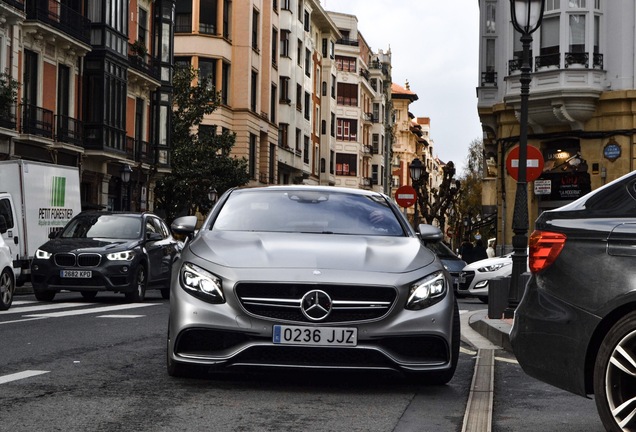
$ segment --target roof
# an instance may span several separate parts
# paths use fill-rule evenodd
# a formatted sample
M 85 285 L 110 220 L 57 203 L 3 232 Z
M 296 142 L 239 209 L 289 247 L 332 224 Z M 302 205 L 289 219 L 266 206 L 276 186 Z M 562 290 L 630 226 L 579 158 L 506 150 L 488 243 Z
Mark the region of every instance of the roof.
M 397 99 L 410 99 L 411 101 L 415 101 L 419 99 L 417 94 L 395 83 L 392 83 L 391 88 L 392 98 Z

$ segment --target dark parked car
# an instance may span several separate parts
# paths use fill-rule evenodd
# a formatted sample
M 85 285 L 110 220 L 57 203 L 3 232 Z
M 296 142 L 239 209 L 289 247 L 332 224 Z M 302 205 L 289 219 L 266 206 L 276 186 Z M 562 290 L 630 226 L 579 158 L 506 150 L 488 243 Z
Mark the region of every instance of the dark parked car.
M 59 232 L 37 250 L 31 266 L 31 278 L 35 295 L 38 300 L 51 301 L 60 290 L 79 291 L 85 299 L 93 299 L 99 291 L 122 292 L 131 302 L 140 302 L 144 300 L 147 289 L 159 288 L 164 299 L 169 297 L 171 269 L 178 250 L 177 240 L 173 238 L 166 224 L 157 216 L 151 213 L 130 213 L 87 211 L 77 215 Z
M 275 186 L 231 190 L 223 196 L 192 240 L 187 242 L 175 267 L 172 281 L 167 352 L 167 370 L 170 375 L 184 375 L 196 370 L 238 369 L 248 367 L 268 368 L 394 370 L 427 382 L 445 383 L 453 377 L 459 354 L 460 327 L 459 314 L 450 279 L 441 262 L 421 241 L 398 209 L 387 196 L 375 192 L 333 187 L 305 186 Z M 193 235 L 197 218 L 187 216 L 174 221 L 172 231 Z M 419 231 L 423 241 L 441 238 L 440 229 L 421 224 Z
M 451 274 L 454 291 L 456 296 L 458 295 L 458 291 L 460 279 L 460 275 L 463 269 L 468 264 L 460 258 L 441 240 L 435 241 L 426 241 L 425 244 L 430 249 L 440 258 L 445 268 Z
M 520 364 L 529 375 L 558 387 L 583 396 L 593 394 L 603 425 L 610 431 L 636 431 L 636 171 L 614 181 L 559 209 L 544 212 L 536 221 L 535 230 L 529 238 L 529 265 L 532 275 L 522 300 L 516 312 L 511 337 L 513 349 Z

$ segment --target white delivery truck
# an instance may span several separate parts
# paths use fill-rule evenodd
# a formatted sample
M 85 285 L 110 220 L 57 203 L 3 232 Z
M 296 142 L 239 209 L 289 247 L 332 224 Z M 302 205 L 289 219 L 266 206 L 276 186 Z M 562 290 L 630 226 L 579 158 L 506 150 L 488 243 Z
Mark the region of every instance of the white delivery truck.
M 14 267 L 17 271 L 16 285 L 20 286 L 26 281 L 30 280 L 30 264 L 36 250 L 49 239 L 50 234 L 63 228 L 70 219 L 81 211 L 79 168 L 24 160 L 0 161 L 0 226 L 3 218 L 6 229 L 1 234 L 6 245 L 10 248 Z

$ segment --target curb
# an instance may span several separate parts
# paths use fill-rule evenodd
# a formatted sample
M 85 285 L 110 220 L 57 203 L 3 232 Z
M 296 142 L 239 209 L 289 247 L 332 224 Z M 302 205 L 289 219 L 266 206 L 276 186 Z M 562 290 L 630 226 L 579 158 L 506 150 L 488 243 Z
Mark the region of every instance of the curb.
M 493 343 L 501 347 L 508 352 L 513 353 L 509 335 L 512 327 L 510 323 L 503 320 L 491 319 L 487 318 L 487 311 L 479 311 L 472 314 L 469 319 L 469 323 L 470 327 Z

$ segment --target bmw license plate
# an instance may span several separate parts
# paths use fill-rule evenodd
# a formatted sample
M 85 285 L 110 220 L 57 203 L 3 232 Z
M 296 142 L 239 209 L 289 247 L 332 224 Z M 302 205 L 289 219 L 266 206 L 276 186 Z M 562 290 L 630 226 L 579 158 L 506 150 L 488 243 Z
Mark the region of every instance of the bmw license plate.
M 60 277 L 65 278 L 91 278 L 92 276 L 92 271 L 78 270 L 61 270 L 60 273 Z
M 278 344 L 308 345 L 321 346 L 357 346 L 357 328 L 333 327 L 310 327 L 298 326 L 274 325 L 273 330 L 273 343 Z

